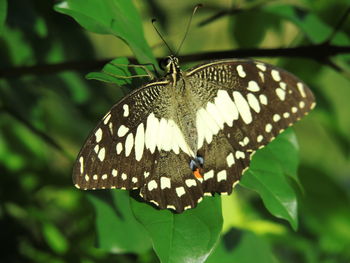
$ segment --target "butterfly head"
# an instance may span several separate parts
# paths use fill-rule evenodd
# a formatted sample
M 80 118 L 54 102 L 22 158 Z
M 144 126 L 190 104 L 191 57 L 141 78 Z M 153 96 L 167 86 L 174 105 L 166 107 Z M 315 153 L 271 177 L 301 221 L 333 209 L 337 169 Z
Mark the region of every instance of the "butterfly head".
M 159 61 L 159 67 L 163 70 L 164 70 L 166 74 L 165 75 L 170 77 L 172 81 L 172 86 L 175 87 L 178 80 L 179 80 L 181 73 L 180 66 L 179 68 L 178 58 L 172 55 L 171 55 L 169 56 L 168 56 Z

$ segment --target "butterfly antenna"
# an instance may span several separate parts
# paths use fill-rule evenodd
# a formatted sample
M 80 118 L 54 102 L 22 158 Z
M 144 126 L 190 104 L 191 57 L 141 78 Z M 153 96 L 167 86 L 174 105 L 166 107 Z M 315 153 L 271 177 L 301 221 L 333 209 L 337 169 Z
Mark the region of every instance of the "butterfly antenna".
M 190 17 L 189 22 L 188 22 L 184 37 L 183 38 L 179 46 L 175 55 L 176 56 L 177 56 L 186 38 L 190 28 L 192 21 L 192 19 L 197 10 L 203 6 L 202 4 L 197 4 L 194 8 L 191 16 Z
M 154 17 L 152 20 L 152 24 L 155 30 L 166 46 L 172 55 L 173 53 L 174 55 L 173 51 L 167 43 L 159 31 L 155 25 L 156 20 L 157 21 Z

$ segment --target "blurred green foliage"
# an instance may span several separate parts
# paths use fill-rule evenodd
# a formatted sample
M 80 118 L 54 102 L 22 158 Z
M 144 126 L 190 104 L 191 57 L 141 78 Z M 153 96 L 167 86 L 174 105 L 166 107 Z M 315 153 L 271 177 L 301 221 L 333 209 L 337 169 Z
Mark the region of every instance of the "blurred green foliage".
M 185 1 L 125 1 L 109 0 L 81 1 L 65 0 L 55 6 L 49 1 L 0 0 L 0 78 L 0 156 L 1 188 L 0 194 L 1 262 L 158 262 L 202 262 L 208 257 L 207 262 L 350 262 L 350 105 L 349 55 L 339 55 L 330 59 L 344 70 L 339 72 L 319 61 L 302 58 L 265 59 L 292 72 L 309 84 L 317 98 L 318 106 L 312 113 L 295 126 L 297 144 L 294 132 L 289 130 L 255 155 L 251 167 L 231 196 L 207 198 L 196 208 L 179 215 L 166 211 L 159 211 L 130 197 L 126 191 L 101 191 L 94 193 L 81 192 L 73 187 L 71 181 L 71 169 L 74 159 L 88 133 L 111 106 L 134 87 L 140 86 L 142 80 L 125 81 L 116 79 L 113 75 L 141 73 L 138 69 L 119 69 L 107 63 L 102 72 L 89 73 L 88 78 L 105 81 L 88 80 L 84 77 L 90 71 L 63 70 L 45 74 L 37 70 L 35 74 L 24 74 L 20 67 L 77 61 L 78 66 L 89 60 L 110 59 L 134 55 L 140 63 L 155 62 L 153 55 L 162 56 L 169 54 L 150 25 L 150 18 L 157 17 L 161 23 L 157 24 L 171 44 L 178 45 L 192 9 L 197 2 Z M 316 1 L 300 0 L 287 3 L 283 1 L 246 1 L 234 2 L 208 0 L 195 17 L 191 31 L 180 54 L 250 47 L 274 47 L 320 43 L 328 39 L 345 9 L 349 7 L 349 1 Z M 350 23 L 346 20 L 331 42 L 341 45 L 349 45 Z M 220 17 L 201 27 L 195 25 L 218 12 L 239 6 L 240 12 Z M 6 76 L 8 67 L 18 75 Z M 127 61 L 121 58 L 112 62 L 122 64 Z

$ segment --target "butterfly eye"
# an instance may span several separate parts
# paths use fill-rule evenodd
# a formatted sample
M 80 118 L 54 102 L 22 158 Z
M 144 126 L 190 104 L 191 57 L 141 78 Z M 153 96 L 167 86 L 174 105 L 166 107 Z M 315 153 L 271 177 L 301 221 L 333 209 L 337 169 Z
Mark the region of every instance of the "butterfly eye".
M 159 61 L 159 67 L 163 70 L 165 71 L 170 63 L 171 63 L 171 59 L 168 57 L 164 58 Z

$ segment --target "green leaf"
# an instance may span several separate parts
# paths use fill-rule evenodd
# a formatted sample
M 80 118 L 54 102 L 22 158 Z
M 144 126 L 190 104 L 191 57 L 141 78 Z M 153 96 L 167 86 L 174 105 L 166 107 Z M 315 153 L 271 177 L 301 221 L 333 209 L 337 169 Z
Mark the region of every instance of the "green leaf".
M 4 27 L 4 26 L 6 18 L 7 12 L 7 0 L 0 0 L 0 33 L 1 35 Z
M 111 34 L 117 36 L 128 44 L 140 63 L 151 63 L 156 64 L 152 52 L 145 39 L 141 19 L 131 0 L 92 0 L 88 1 L 82 0 L 65 0 L 55 6 L 55 10 L 73 17 L 78 23 L 88 30 L 96 33 L 105 34 Z
M 117 253 L 123 253 L 127 252 L 142 253 L 150 249 L 151 245 L 148 235 L 144 229 L 135 219 L 130 208 L 129 197 L 129 193 L 123 190 L 114 190 L 110 191 L 104 191 L 94 192 L 93 194 L 89 194 L 89 198 L 95 208 L 96 214 L 96 225 L 98 237 L 98 247 Z
M 269 30 L 273 27 L 278 26 L 279 22 L 276 18 L 276 16 L 273 16 L 269 13 L 259 8 L 247 10 L 238 14 L 232 18 L 232 22 L 234 23 L 233 32 L 235 42 L 241 47 L 249 48 L 252 47 L 257 47 L 263 40 Z M 265 21 L 262 24 L 261 21 Z M 249 32 L 249 34 L 246 33 Z
M 299 183 L 297 172 L 298 167 L 299 163 L 299 147 L 297 139 L 295 133 L 288 129 L 284 132 L 278 136 L 278 139 L 271 142 L 265 150 L 270 152 L 270 153 L 276 161 L 276 162 L 280 163 L 282 169 L 285 174 L 292 177 L 295 181 Z M 286 153 L 288 154 L 281 154 Z
M 180 214 L 174 213 L 168 210 L 157 210 L 147 203 L 131 200 L 131 206 L 136 218 L 147 230 L 152 240 L 154 250 L 162 263 L 173 263 L 188 262 L 195 263 L 204 262 L 212 250 L 219 237 L 223 222 L 221 210 L 221 199 L 218 195 L 217 197 L 204 198 L 203 202 L 200 203 L 197 208 L 188 210 Z
M 268 244 L 264 239 L 253 233 L 248 231 L 243 231 L 238 229 L 232 228 L 223 236 L 214 251 L 209 257 L 206 263 L 230 263 L 234 262 L 245 263 L 257 262 L 262 263 L 270 263 L 277 262 L 272 253 L 271 249 Z
M 297 228 L 297 202 L 296 195 L 293 189 L 289 184 L 284 174 L 287 171 L 292 171 L 296 170 L 296 166 L 295 159 L 298 159 L 296 150 L 289 152 L 290 144 L 293 144 L 294 136 L 284 135 L 285 136 L 280 136 L 272 143 L 257 152 L 252 159 L 250 169 L 245 174 L 240 182 L 240 185 L 257 192 L 261 197 L 267 209 L 274 215 L 279 218 L 287 220 L 296 231 Z M 277 151 L 272 151 L 275 149 L 280 149 Z M 289 130 L 287 134 L 292 132 Z
M 287 5 L 266 5 L 263 9 L 267 12 L 269 12 L 273 14 L 289 20 L 298 26 L 308 37 L 312 43 L 321 43 L 327 39 L 330 36 L 333 29 L 325 23 L 314 13 L 308 11 L 295 6 Z M 338 32 L 334 39 L 334 44 L 349 44 L 350 42 L 347 36 L 342 32 Z
M 128 85 L 132 84 L 132 80 L 134 81 L 141 80 L 142 76 L 147 75 L 147 73 L 142 67 L 142 65 L 130 65 L 127 58 L 121 57 L 122 58 L 117 58 L 111 61 L 103 67 L 102 72 L 92 72 L 87 74 L 86 77 L 88 79 L 92 79 L 110 83 L 116 84 L 120 86 Z M 134 86 L 142 85 L 141 83 L 135 84 Z M 129 72 L 133 70 L 133 73 Z M 127 78 L 131 76 L 133 78 Z M 151 69 L 148 70 L 151 71 Z
M 50 223 L 45 223 L 43 226 L 43 235 L 51 249 L 57 253 L 62 254 L 63 254 L 67 251 L 69 246 L 68 242 L 64 236 L 56 226 Z

